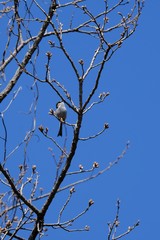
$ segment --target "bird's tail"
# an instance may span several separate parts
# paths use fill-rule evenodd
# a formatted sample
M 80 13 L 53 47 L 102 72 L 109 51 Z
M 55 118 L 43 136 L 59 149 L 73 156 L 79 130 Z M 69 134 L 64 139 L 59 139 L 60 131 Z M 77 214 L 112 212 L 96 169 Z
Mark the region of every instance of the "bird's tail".
M 60 124 L 59 131 L 57 136 L 62 136 L 62 124 L 64 123 L 60 122 Z

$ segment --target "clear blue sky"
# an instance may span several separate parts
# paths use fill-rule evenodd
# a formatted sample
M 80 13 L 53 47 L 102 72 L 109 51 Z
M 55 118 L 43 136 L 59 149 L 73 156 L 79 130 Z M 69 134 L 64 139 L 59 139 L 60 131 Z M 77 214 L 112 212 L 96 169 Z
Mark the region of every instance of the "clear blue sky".
M 73 163 L 73 168 L 77 166 L 81 163 L 86 167 L 91 166 L 94 161 L 99 162 L 100 168 L 107 166 L 109 162 L 115 159 L 123 150 L 127 141 L 130 140 L 130 147 L 124 158 L 108 172 L 93 180 L 83 185 L 76 186 L 76 192 L 73 197 L 73 202 L 69 207 L 66 213 L 66 217 L 72 213 L 83 210 L 91 197 L 95 202 L 88 213 L 79 220 L 75 226 L 80 228 L 86 225 L 90 226 L 90 232 L 74 233 L 68 233 L 62 230 L 50 231 L 47 239 L 56 239 L 71 240 L 77 238 L 78 240 L 91 239 L 95 240 L 100 239 L 107 239 L 108 230 L 107 222 L 112 221 L 115 215 L 117 198 L 121 199 L 120 221 L 119 234 L 129 226 L 140 220 L 140 226 L 124 238 L 128 240 L 137 239 L 146 240 L 157 239 L 159 226 L 160 200 L 159 186 L 160 178 L 159 170 L 160 168 L 159 144 L 160 128 L 160 85 L 159 62 L 160 46 L 159 17 L 160 2 L 156 0 L 154 1 L 146 1 L 139 23 L 136 33 L 131 37 L 113 57 L 105 69 L 103 76 L 104 79 L 102 89 L 111 92 L 105 103 L 100 106 L 99 115 L 90 113 L 90 117 L 94 118 L 90 123 L 90 130 L 88 127 L 83 129 L 84 135 L 87 131 L 94 134 L 95 124 L 97 129 L 101 129 L 104 121 L 108 122 L 110 127 L 105 134 L 97 139 L 79 145 L 79 149 Z M 47 149 L 49 142 L 41 146 L 38 153 L 32 149 L 29 157 L 29 161 L 38 165 L 37 160 L 40 160 L 39 166 L 42 178 L 41 182 L 49 176 L 52 176 L 52 166 L 49 160 L 50 156 Z M 50 107 L 55 107 L 56 99 L 51 99 L 48 94 L 45 99 L 40 99 L 41 104 L 38 108 L 38 124 L 46 125 L 51 123 L 51 118 L 46 114 Z M 68 194 L 60 193 L 55 203 L 59 208 L 63 204 Z M 23 108 L 16 98 L 14 109 L 9 110 L 15 112 Z M 49 214 L 49 222 L 56 219 L 53 209 Z M 18 131 L 11 136 L 13 147 L 15 139 L 21 133 Z M 15 128 L 22 123 L 13 118 Z M 53 130 L 57 128 L 57 121 L 54 122 Z M 22 98 L 28 97 L 27 93 L 24 92 Z M 45 190 L 48 191 L 51 185 L 48 185 Z M 25 76 L 19 84 L 26 80 Z M 72 118 L 68 115 L 68 122 Z M 27 128 L 29 123 L 25 123 Z M 33 159 L 34 153 L 36 157 Z

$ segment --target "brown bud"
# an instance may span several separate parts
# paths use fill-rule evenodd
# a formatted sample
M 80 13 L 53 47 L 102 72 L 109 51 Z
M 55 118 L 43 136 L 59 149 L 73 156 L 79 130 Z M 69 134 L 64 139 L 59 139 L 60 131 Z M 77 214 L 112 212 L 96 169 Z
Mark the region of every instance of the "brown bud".
M 0 226 L 0 234 L 3 233 L 5 233 L 6 232 L 6 228 L 1 228 Z
M 71 97 L 69 93 L 67 93 L 66 97 L 69 99 L 71 99 Z
M 12 224 L 10 220 L 9 219 L 6 223 L 6 228 L 8 228 L 12 226 Z
M 99 163 L 98 162 L 94 162 L 93 164 L 93 168 L 98 168 L 99 167 Z
M 50 115 L 54 115 L 54 110 L 52 109 L 50 109 L 48 114 Z
M 19 165 L 20 172 L 21 171 L 23 170 L 23 165 Z
M 70 193 L 74 193 L 75 191 L 74 185 L 70 190 Z
M 43 134 L 44 129 L 42 125 L 41 124 L 38 128 Z
M 13 220 L 15 222 L 19 221 L 18 220 L 18 217 L 16 215 Z
M 118 220 L 115 221 L 115 225 L 117 228 L 120 224 L 120 221 Z
M 26 179 L 29 181 L 27 182 L 31 183 L 32 179 L 31 177 Z
M 138 220 L 136 224 L 135 225 L 135 226 L 139 226 L 140 225 L 140 221 Z
M 101 100 L 105 100 L 103 99 L 111 94 L 108 92 L 102 92 L 103 93 L 100 93 L 99 97 Z
M 32 167 L 33 175 L 36 171 L 36 165 L 33 165 Z
M 94 202 L 91 198 L 89 201 L 89 207 L 94 204 Z
M 109 18 L 107 17 L 105 17 L 104 20 L 105 23 L 108 23 L 109 22 Z
M 131 231 L 132 229 L 132 227 L 130 226 L 128 226 L 128 231 Z
M 104 126 L 105 129 L 108 129 L 109 128 L 109 124 L 107 123 L 105 123 Z
M 79 168 L 82 172 L 83 168 L 83 167 L 80 163 Z
M 84 63 L 84 62 L 81 58 L 79 61 L 79 64 L 83 65 Z
M 51 52 L 47 52 L 46 55 L 49 59 L 52 57 L 52 53 Z
M 87 224 L 85 227 L 86 232 L 87 231 L 91 230 L 90 229 L 90 228 Z
M 55 46 L 55 43 L 50 40 L 48 42 L 52 48 L 53 47 Z

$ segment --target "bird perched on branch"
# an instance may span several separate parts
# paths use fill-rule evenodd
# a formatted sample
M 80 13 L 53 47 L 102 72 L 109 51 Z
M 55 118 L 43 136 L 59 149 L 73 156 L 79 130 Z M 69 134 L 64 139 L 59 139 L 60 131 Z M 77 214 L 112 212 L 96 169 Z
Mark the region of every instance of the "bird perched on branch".
M 65 121 L 67 114 L 67 110 L 63 101 L 59 101 L 61 102 L 57 102 L 56 107 L 56 109 L 54 113 L 57 118 L 59 119 L 60 123 L 59 131 L 57 135 L 58 136 L 62 136 L 62 128 L 63 124 Z

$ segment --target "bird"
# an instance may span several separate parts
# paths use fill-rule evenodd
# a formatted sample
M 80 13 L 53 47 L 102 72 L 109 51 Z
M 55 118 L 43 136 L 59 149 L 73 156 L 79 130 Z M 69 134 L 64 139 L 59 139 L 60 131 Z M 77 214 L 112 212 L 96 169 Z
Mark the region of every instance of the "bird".
M 56 109 L 54 113 L 57 118 L 59 119 L 60 123 L 59 130 L 57 136 L 62 136 L 62 128 L 63 124 L 65 121 L 67 114 L 67 110 L 63 101 L 59 101 L 58 103 L 57 101 L 56 108 Z

